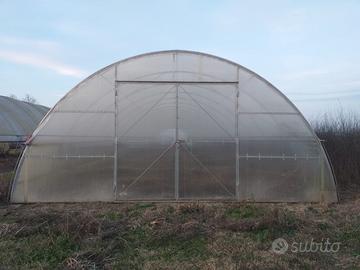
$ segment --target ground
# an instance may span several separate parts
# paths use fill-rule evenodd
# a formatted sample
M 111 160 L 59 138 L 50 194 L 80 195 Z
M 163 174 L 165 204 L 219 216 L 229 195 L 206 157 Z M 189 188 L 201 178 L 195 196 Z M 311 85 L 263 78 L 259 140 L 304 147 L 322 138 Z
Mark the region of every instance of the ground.
M 0 255 L 1 269 L 360 269 L 360 199 L 332 205 L 306 204 L 195 203 L 124 203 L 114 204 L 104 203 L 56 204 L 3 205 L 0 209 Z M 327 239 L 332 245 L 336 242 L 340 246 L 338 252 L 293 252 L 290 247 L 294 242 L 308 244 L 312 242 L 325 244 Z M 291 245 L 285 254 L 276 254 L 271 249 L 273 240 L 282 237 Z M 336 251 L 336 246 L 331 247 Z

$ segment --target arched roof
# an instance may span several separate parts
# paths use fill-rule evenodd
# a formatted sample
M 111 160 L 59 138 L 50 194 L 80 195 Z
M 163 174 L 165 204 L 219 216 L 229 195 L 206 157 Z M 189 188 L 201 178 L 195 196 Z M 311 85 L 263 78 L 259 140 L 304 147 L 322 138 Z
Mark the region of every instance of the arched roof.
M 30 136 L 46 113 L 48 112 L 49 108 L 43 106 L 22 101 L 18 100 L 8 97 L 4 96 L 0 96 L 0 141 L 12 142 L 13 141 L 24 141 Z
M 73 88 L 62 98 L 59 101 L 48 113 L 48 116 L 54 110 L 59 107 L 61 103 L 65 103 L 68 98 L 73 95 L 73 97 L 80 88 L 85 84 L 96 77 L 99 78 L 107 79 L 103 74 L 110 74 L 110 84 L 112 84 L 112 80 L 117 80 L 112 76 L 118 66 L 124 66 L 124 70 L 127 68 L 127 63 L 141 61 L 141 59 L 148 59 L 152 57 L 169 55 L 173 57 L 175 55 L 184 55 L 199 56 L 201 60 L 203 58 L 213 59 L 230 66 L 234 66 L 243 75 L 245 75 L 244 78 L 231 78 L 238 81 L 245 80 L 259 81 L 265 84 L 271 89 L 277 93 L 286 103 L 294 112 L 298 113 L 301 118 L 303 123 L 307 126 L 307 130 L 311 133 L 314 138 L 318 138 L 310 125 L 297 108 L 281 91 L 263 77 L 251 70 L 235 62 L 218 56 L 206 53 L 187 50 L 165 50 L 163 51 L 158 51 L 141 54 L 123 59 L 113 63 L 97 71 L 86 78 L 79 83 Z M 135 80 L 141 79 L 142 76 L 137 77 L 131 78 Z M 221 78 L 215 78 L 215 81 L 221 81 Z M 156 71 L 153 75 L 159 75 Z M 47 115 L 43 120 L 47 121 Z M 155 64 L 160 64 L 155 61 Z M 37 132 L 37 131 L 34 132 L 34 136 Z M 162 80 L 161 78 L 156 79 Z M 39 127 L 40 130 L 41 125 Z

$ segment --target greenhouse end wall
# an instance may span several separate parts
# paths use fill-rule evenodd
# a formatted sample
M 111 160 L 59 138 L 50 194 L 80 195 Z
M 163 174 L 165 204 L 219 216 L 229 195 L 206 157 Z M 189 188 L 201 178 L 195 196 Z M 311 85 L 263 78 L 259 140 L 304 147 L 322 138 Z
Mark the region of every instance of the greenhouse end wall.
M 125 200 L 225 200 L 271 202 L 314 202 L 318 201 L 335 202 L 337 198 L 334 178 L 328 160 L 318 139 L 302 115 L 284 95 L 260 76 L 237 64 L 221 58 L 201 53 L 185 51 L 164 51 L 137 56 L 113 64 L 97 72 L 79 84 L 58 102 L 36 130 L 20 161 L 12 188 L 11 202 L 114 201 Z

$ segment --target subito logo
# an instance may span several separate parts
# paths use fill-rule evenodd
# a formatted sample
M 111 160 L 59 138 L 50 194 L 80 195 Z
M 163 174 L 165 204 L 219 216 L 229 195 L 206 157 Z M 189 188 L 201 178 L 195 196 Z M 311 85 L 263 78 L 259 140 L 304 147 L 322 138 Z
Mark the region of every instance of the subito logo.
M 282 238 L 276 238 L 272 243 L 271 249 L 274 253 L 279 254 L 285 254 L 289 247 L 289 246 L 286 240 Z

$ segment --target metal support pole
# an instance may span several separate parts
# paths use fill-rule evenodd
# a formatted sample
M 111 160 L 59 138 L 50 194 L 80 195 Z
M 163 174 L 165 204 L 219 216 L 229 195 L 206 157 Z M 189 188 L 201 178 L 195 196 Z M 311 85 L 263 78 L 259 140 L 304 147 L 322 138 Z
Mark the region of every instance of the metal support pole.
M 175 178 L 174 176 L 175 182 L 175 200 L 178 200 L 179 198 L 179 152 L 180 148 L 179 135 L 179 91 L 179 86 L 180 85 L 176 84 L 176 120 L 175 139 Z
M 118 143 L 117 124 L 117 115 L 118 111 L 117 104 L 117 95 L 118 97 L 117 85 L 116 81 L 117 77 L 117 65 L 115 65 L 115 73 L 114 92 L 114 166 L 114 170 L 113 177 L 114 175 L 113 182 L 113 186 L 114 200 L 117 200 L 117 181 L 118 153 Z
M 235 124 L 236 144 L 236 190 L 236 198 L 239 202 L 240 198 L 240 175 L 239 152 L 239 84 L 237 84 L 236 89 L 235 111 Z M 239 76 L 239 69 L 237 73 L 238 75 L 236 76 Z
M 239 156 L 239 138 L 236 138 L 236 198 L 239 202 L 240 198 L 240 179 Z
M 24 161 L 25 165 L 25 171 L 24 184 L 23 182 L 24 188 L 24 201 L 25 203 L 28 202 L 28 161 L 29 159 L 27 154 L 25 152 L 25 157 Z
M 322 204 L 325 200 L 324 195 L 325 182 L 324 175 L 324 161 L 325 163 L 323 156 L 320 151 L 320 158 L 319 156 L 320 164 L 320 201 Z

